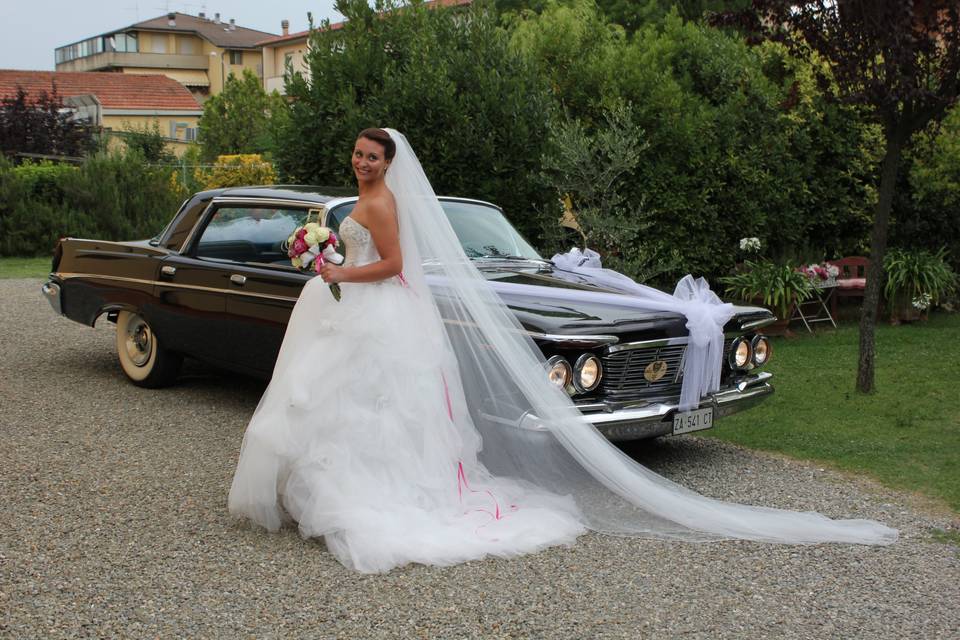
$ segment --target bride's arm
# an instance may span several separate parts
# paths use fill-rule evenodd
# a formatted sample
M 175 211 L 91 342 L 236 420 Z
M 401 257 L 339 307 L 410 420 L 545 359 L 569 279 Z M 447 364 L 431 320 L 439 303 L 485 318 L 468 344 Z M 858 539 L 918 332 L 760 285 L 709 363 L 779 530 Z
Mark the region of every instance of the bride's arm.
M 387 201 L 378 199 L 368 203 L 364 212 L 368 228 L 381 260 L 363 266 L 342 267 L 328 264 L 321 268 L 320 274 L 325 282 L 373 282 L 387 279 L 400 273 L 403 267 L 396 213 Z

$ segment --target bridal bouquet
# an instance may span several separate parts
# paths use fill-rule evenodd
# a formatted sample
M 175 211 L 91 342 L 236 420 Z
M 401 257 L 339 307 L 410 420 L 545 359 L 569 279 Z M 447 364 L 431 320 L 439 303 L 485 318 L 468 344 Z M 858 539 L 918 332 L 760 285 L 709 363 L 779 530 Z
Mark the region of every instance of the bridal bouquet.
M 313 263 L 313 269 L 318 272 L 326 261 L 339 265 L 344 261 L 344 257 L 335 251 L 339 244 L 337 236 L 330 229 L 313 222 L 309 222 L 294 231 L 287 240 L 287 252 L 293 266 L 302 270 L 308 270 Z M 338 283 L 332 283 L 329 288 L 337 301 L 341 299 L 341 291 Z

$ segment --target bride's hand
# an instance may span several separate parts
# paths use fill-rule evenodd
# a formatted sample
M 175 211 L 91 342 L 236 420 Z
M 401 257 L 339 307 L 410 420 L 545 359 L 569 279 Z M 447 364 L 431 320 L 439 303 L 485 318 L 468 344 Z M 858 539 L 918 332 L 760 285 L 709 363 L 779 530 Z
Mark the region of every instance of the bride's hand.
M 344 268 L 330 263 L 326 263 L 319 269 L 319 274 L 323 281 L 329 284 L 342 282 L 344 277 Z

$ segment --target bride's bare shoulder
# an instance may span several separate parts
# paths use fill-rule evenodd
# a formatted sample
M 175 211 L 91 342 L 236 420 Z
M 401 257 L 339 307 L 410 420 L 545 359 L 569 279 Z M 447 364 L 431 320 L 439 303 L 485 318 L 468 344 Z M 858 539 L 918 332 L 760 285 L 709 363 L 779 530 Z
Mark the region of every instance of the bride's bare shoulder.
M 352 215 L 358 222 L 365 223 L 368 228 L 372 225 L 379 225 L 396 220 L 396 203 L 393 195 L 388 189 L 382 192 L 363 199 L 357 203 Z

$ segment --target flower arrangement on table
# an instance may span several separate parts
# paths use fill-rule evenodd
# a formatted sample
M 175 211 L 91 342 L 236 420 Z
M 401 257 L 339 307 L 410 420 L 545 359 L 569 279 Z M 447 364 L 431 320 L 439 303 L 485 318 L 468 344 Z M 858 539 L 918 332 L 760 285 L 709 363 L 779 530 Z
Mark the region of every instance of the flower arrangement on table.
M 309 222 L 304 225 L 296 228 L 287 240 L 287 254 L 295 268 L 302 270 L 310 269 L 312 263 L 314 272 L 319 273 L 320 269 L 327 261 L 339 265 L 344 261 L 344 257 L 335 251 L 340 243 L 335 233 L 328 228 L 313 222 Z M 338 302 L 341 298 L 341 291 L 338 283 L 331 283 L 330 287 L 331 293 Z
M 836 280 L 840 273 L 839 267 L 828 262 L 822 263 L 813 263 L 799 267 L 798 270 L 807 276 L 815 287 L 820 288 L 836 286 Z

